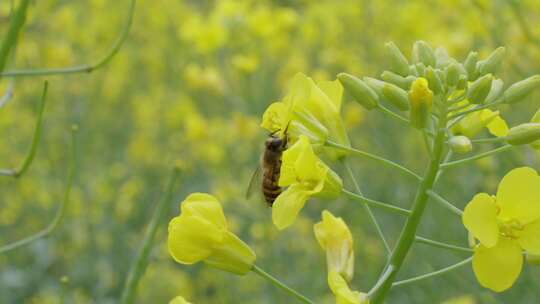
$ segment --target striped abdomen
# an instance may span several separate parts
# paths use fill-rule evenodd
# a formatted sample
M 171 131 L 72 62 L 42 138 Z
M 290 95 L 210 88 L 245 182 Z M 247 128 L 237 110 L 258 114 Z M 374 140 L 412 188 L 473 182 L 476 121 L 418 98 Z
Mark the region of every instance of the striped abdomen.
M 270 166 L 264 167 L 263 177 L 262 184 L 262 188 L 264 197 L 268 205 L 271 206 L 277 197 L 281 194 L 282 190 L 278 185 L 279 178 L 280 174 L 281 160 Z

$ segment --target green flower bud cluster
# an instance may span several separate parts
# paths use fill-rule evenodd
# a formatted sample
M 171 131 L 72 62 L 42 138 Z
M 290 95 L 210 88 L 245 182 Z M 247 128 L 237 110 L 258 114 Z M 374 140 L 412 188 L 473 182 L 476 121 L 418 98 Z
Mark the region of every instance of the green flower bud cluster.
M 408 111 L 409 123 L 418 130 L 430 127 L 430 118 L 437 115 L 438 109 L 458 109 L 454 112 L 447 112 L 448 119 L 466 115 L 466 111 L 475 112 L 473 107 L 483 107 L 484 111 L 470 117 L 452 129 L 460 131 L 455 135 L 464 134 L 468 136 L 478 133 L 483 127 L 487 127 L 495 136 L 505 136 L 508 129 L 497 111 L 487 110 L 491 106 L 503 103 L 512 104 L 523 100 L 540 86 L 540 75 L 533 76 L 506 87 L 503 81 L 495 76 L 502 64 L 506 53 L 505 47 L 498 47 L 486 57 L 481 57 L 478 52 L 470 52 L 462 63 L 451 56 L 442 48 L 433 49 L 426 41 L 418 41 L 413 44 L 410 60 L 392 41 L 385 44 L 387 54 L 388 70 L 382 72 L 379 79 L 371 77 L 359 77 L 344 73 L 339 74 L 338 78 L 345 90 L 357 102 L 368 110 L 377 109 L 387 111 L 385 104 L 399 111 Z M 469 126 L 476 126 L 478 130 L 474 132 L 468 132 Z M 492 116 L 496 120 L 490 121 L 486 118 Z M 522 135 L 522 131 L 513 131 Z

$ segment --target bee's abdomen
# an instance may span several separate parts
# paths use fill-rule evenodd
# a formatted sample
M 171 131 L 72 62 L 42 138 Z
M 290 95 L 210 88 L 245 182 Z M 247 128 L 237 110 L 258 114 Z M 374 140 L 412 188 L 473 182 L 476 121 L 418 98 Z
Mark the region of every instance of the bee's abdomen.
M 277 197 L 281 194 L 282 190 L 278 185 L 279 176 L 280 172 L 280 166 L 276 166 L 271 170 L 267 170 L 263 176 L 262 187 L 264 197 L 269 206 L 271 206 Z

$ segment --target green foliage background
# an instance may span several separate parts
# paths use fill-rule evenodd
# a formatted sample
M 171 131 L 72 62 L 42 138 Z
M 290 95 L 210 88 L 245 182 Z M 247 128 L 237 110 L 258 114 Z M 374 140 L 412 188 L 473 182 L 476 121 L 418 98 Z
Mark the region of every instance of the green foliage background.
M 385 262 L 384 250 L 362 208 L 342 198 L 334 202 L 310 201 L 293 227 L 280 234 L 271 224 L 270 211 L 260 202 L 244 200 L 245 189 L 258 160 L 265 134 L 258 126 L 264 108 L 283 95 L 288 80 L 298 71 L 317 79 L 332 79 L 342 70 L 359 76 L 378 76 L 386 68 L 384 42 L 392 40 L 408 54 L 413 41 L 421 39 L 446 48 L 451 55 L 462 60 L 472 48 L 484 56 L 497 46 L 506 45 L 508 52 L 501 78 L 512 81 L 540 72 L 540 2 L 534 0 L 514 1 L 505 0 L 401 1 L 313 1 L 303 0 L 261 1 L 187 1 L 155 0 L 138 2 L 131 32 L 119 54 L 106 66 L 90 74 L 49 77 L 50 89 L 44 120 L 44 132 L 34 164 L 22 179 L 0 178 L 0 244 L 5 244 L 40 230 L 52 219 L 63 194 L 68 166 L 70 124 L 79 123 L 77 175 L 66 217 L 53 236 L 0 256 L 0 303 L 58 303 L 62 293 L 67 303 L 115 303 L 120 295 L 125 277 L 173 164 L 178 161 L 184 170 L 167 217 L 177 215 L 179 203 L 190 191 L 213 192 L 224 204 L 231 228 L 256 250 L 260 266 L 318 302 L 334 302 L 326 283 L 325 258 L 313 235 L 312 228 L 324 207 L 345 219 L 354 232 L 356 260 L 354 289 L 366 291 L 372 286 Z M 117 36 L 126 17 L 128 1 L 63 1 L 42 0 L 32 3 L 14 61 L 9 68 L 69 66 L 93 61 L 104 54 Z M 166 221 L 159 230 L 149 266 L 139 286 L 137 303 L 165 303 L 178 294 L 195 303 L 290 303 L 290 299 L 251 273 L 242 278 L 199 265 L 190 267 L 175 264 L 166 251 Z M 540 268 L 527 266 L 513 289 L 499 295 L 479 287 L 469 266 L 452 273 L 411 286 L 394 288 L 388 303 L 535 303 L 540 296 Z M 366 112 L 353 102 L 345 102 L 343 116 L 354 146 L 388 157 L 421 172 L 427 160 L 420 135 L 375 112 Z M 13 100 L 0 109 L 0 167 L 13 167 L 21 162 L 30 144 L 42 85 L 42 78 L 16 78 Z M 476 191 L 494 192 L 499 179 L 512 167 L 527 165 L 539 169 L 536 153 L 526 147 L 491 159 L 485 159 L 469 167 L 453 169 L 441 180 L 438 191 L 462 208 Z M 358 159 L 353 166 L 367 196 L 406 207 L 410 206 L 416 182 L 370 162 Z M 439 207 L 430 205 L 420 227 L 423 236 L 465 245 L 467 235 L 458 218 Z M 464 256 L 416 244 L 400 276 L 417 275 L 452 264 Z M 502 108 L 502 115 L 511 125 L 529 120 L 538 106 L 538 92 L 517 109 Z M 375 211 L 391 241 L 395 241 L 404 219 Z M 0 1 L 0 36 L 8 29 L 10 1 Z M 0 79 L 0 92 L 4 92 L 9 79 Z M 59 281 L 63 275 L 70 279 L 65 285 Z

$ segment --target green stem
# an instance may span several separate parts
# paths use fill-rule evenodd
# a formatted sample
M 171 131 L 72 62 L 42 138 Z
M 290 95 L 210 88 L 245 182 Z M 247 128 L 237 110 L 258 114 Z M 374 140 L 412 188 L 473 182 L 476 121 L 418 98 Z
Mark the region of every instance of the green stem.
M 155 235 L 165 215 L 173 194 L 173 190 L 180 172 L 178 168 L 175 167 L 172 173 L 165 191 L 165 195 L 162 196 L 150 221 L 140 248 L 134 261 L 130 268 L 121 297 L 121 303 L 125 304 L 134 302 L 138 283 L 147 267 L 150 253 L 153 246 Z
M 404 117 L 394 112 L 380 104 L 379 103 L 377 108 L 382 112 L 386 114 L 395 119 L 399 120 L 399 121 L 407 123 L 407 124 L 411 122 L 410 121 Z
M 453 114 L 448 117 L 449 120 L 456 118 L 462 117 L 468 114 L 485 109 L 492 107 L 499 104 L 504 103 L 505 100 L 502 96 L 494 101 L 486 104 L 476 106 L 471 109 L 463 111 Z
M 32 235 L 12 243 L 0 247 L 0 254 L 2 254 L 29 244 L 39 239 L 46 237 L 52 233 L 58 227 L 62 220 L 65 214 L 69 200 L 71 190 L 75 173 L 76 159 L 75 132 L 76 134 L 77 129 L 73 127 L 72 132 L 72 146 L 71 148 L 72 152 L 70 166 L 68 176 L 67 178 L 65 191 L 63 196 L 63 200 L 52 221 L 45 228 L 38 232 Z
M 400 281 L 398 281 L 392 284 L 392 287 L 405 285 L 426 279 L 441 275 L 454 270 L 471 262 L 472 261 L 472 257 L 468 258 L 455 264 L 439 270 L 412 278 Z
M 363 201 L 363 205 L 365 210 L 374 226 L 388 254 L 391 252 L 390 247 L 382 230 L 374 214 L 369 206 L 367 201 Z M 348 164 L 344 162 L 344 165 L 348 173 L 349 177 L 353 183 L 357 192 L 361 195 L 362 193 L 361 189 L 352 170 Z M 344 193 L 350 193 L 349 191 L 343 190 Z M 357 196 L 355 194 L 351 193 L 353 196 Z
M 21 0 L 21 1 L 17 9 L 13 15 L 10 22 L 10 26 L 0 48 L 0 72 L 4 71 L 5 66 L 9 56 L 11 49 L 16 45 L 19 33 L 21 29 L 25 22 L 27 10 L 30 0 Z
M 31 146 L 29 151 L 22 164 L 19 169 L 0 169 L 0 175 L 13 177 L 17 178 L 22 176 L 26 172 L 33 161 L 35 157 L 37 151 L 37 147 L 41 137 L 42 131 L 42 126 L 43 116 L 48 88 L 48 83 L 49 82 L 45 81 L 42 94 L 41 96 L 39 112 L 34 132 Z
M 441 168 L 445 168 L 444 169 L 464 164 L 492 155 L 510 150 L 514 146 L 510 145 L 505 145 L 498 148 L 479 154 L 471 157 L 458 160 L 445 163 L 441 165 Z
M 136 0 L 131 0 L 128 10 L 128 16 L 119 36 L 108 52 L 99 60 L 92 64 L 85 64 L 77 66 L 62 68 L 49 68 L 16 70 L 8 71 L 1 73 L 0 76 L 9 77 L 32 76 L 58 75 L 61 74 L 89 73 L 107 64 L 120 50 L 128 35 L 131 28 L 136 4 Z
M 480 144 L 485 143 L 494 143 L 502 141 L 505 141 L 506 138 L 504 137 L 490 137 L 492 138 L 487 138 L 475 139 L 471 140 L 471 143 L 476 143 Z
M 432 190 L 428 190 L 427 192 L 428 196 L 432 198 L 437 202 L 441 204 L 441 205 L 449 210 L 459 216 L 462 216 L 463 212 L 458 208 L 447 200 L 442 197 L 438 194 Z
M 415 241 L 419 243 L 422 243 L 430 245 L 436 247 L 462 252 L 472 253 L 473 251 L 472 249 L 464 247 L 449 244 L 437 241 L 422 237 L 417 235 L 416 237 L 415 235 Z
M 346 195 L 353 200 L 364 203 L 367 206 L 371 206 L 383 209 L 399 214 L 408 216 L 412 212 L 409 210 L 405 209 L 385 203 L 370 199 L 358 194 L 356 194 L 345 189 L 341 191 Z
M 293 296 L 300 301 L 305 303 L 312 304 L 314 303 L 306 297 L 286 285 L 276 278 L 266 272 L 257 266 L 253 265 L 252 271 L 266 280 L 270 282 L 279 288 L 283 290 Z
M 415 239 L 416 232 L 427 203 L 428 198 L 427 191 L 432 189 L 437 175 L 439 171 L 440 163 L 442 158 L 444 143 L 446 135 L 445 127 L 446 123 L 446 110 L 442 109 L 433 146 L 433 157 L 430 162 L 426 172 L 417 190 L 412 210 L 398 239 L 397 244 L 390 258 L 389 265 L 393 265 L 390 273 L 377 289 L 372 292 L 372 303 L 378 304 L 383 302 L 397 275 Z
M 326 146 L 338 149 L 344 151 L 348 152 L 352 155 L 368 158 L 378 162 L 384 165 L 392 168 L 397 169 L 406 174 L 413 177 L 418 180 L 423 179 L 419 175 L 404 167 L 396 163 L 389 160 L 370 153 L 359 150 L 330 141 L 326 141 L 325 144 Z

